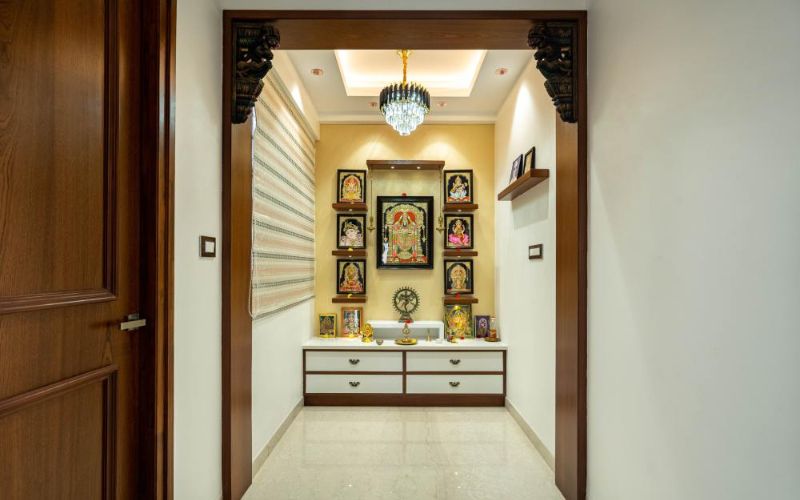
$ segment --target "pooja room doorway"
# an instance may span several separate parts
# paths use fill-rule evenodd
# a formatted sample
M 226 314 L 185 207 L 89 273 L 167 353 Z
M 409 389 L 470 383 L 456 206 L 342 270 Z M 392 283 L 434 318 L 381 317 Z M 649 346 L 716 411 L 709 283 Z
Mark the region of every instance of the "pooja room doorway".
M 354 421 L 373 430 L 377 425 L 402 434 L 402 457 L 427 453 L 410 435 L 427 434 L 422 443 L 449 435 L 481 433 L 482 424 L 458 427 L 459 414 L 495 427 L 504 436 L 526 433 L 553 470 L 557 489 L 569 500 L 585 498 L 586 428 L 586 16 L 584 11 L 445 12 L 225 11 L 223 94 L 223 491 L 225 498 L 242 498 L 255 474 L 285 436 L 287 446 L 306 432 L 352 433 Z M 265 432 L 259 427 L 270 404 L 296 397 L 299 390 L 307 410 L 292 424 L 300 405 Z M 437 478 L 421 474 L 419 490 L 402 489 L 407 494 L 434 498 L 423 483 Z M 280 496 L 281 483 L 261 481 L 254 489 Z M 546 425 L 528 425 L 538 410 L 552 417 Z M 279 361 L 259 362 L 264 351 L 286 353 Z M 352 499 L 368 493 L 369 480 L 353 486 Z M 551 377 L 537 375 L 535 369 L 549 370 L 537 356 L 549 356 Z M 352 452 L 366 463 L 349 465 L 369 471 L 370 455 Z M 461 450 L 453 447 L 437 458 L 445 462 Z M 527 393 L 538 392 L 548 408 Z

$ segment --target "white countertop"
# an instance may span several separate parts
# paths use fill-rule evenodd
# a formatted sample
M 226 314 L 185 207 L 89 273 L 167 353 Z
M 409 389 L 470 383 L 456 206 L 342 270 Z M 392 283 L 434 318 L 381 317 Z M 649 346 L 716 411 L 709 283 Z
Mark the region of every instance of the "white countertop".
M 379 346 L 375 342 L 369 343 L 363 343 L 360 338 L 321 338 L 317 337 L 306 341 L 303 345 L 303 349 L 331 349 L 354 350 L 393 350 L 397 349 L 412 350 L 506 350 L 508 345 L 503 341 L 497 342 L 487 342 L 482 339 L 469 339 L 461 340 L 456 343 L 451 343 L 444 341 L 440 343 L 433 341 L 420 340 L 417 345 L 405 346 L 395 344 L 393 340 L 387 338 L 383 344 Z

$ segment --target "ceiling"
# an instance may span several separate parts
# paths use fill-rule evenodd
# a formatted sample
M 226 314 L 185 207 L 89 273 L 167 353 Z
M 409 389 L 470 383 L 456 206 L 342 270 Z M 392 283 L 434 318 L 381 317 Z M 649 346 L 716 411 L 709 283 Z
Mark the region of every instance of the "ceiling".
M 408 80 L 424 84 L 431 93 L 432 109 L 425 122 L 434 123 L 483 123 L 494 122 L 497 113 L 520 73 L 532 59 L 531 50 L 420 50 L 412 52 L 408 64 Z M 359 123 L 384 121 L 377 107 L 378 94 L 384 85 L 402 80 L 402 62 L 395 50 L 288 50 L 288 54 L 313 102 L 322 123 Z M 323 71 L 321 75 L 314 75 L 315 68 Z M 506 69 L 505 74 L 497 74 L 500 68 Z

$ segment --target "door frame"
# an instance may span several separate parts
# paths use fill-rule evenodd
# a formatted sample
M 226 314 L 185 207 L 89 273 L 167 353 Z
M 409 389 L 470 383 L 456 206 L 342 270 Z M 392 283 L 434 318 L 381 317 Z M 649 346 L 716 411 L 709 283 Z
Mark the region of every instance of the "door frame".
M 225 499 L 239 499 L 252 481 L 251 407 L 252 395 L 252 320 L 249 313 L 252 191 L 251 186 L 251 118 L 233 125 L 233 116 L 238 113 L 234 68 L 236 25 L 240 23 L 263 23 L 278 29 L 282 49 L 385 48 L 440 49 L 483 48 L 527 49 L 528 32 L 535 23 L 563 21 L 574 24 L 575 34 L 571 44 L 575 109 L 573 122 L 567 123 L 556 114 L 556 427 L 555 482 L 567 500 L 584 500 L 586 491 L 586 374 L 588 179 L 587 144 L 587 11 L 288 11 L 225 10 L 223 24 L 223 86 L 222 169 L 223 183 L 222 294 L 222 402 L 223 494 Z M 408 20 L 426 27 L 418 31 L 408 29 Z

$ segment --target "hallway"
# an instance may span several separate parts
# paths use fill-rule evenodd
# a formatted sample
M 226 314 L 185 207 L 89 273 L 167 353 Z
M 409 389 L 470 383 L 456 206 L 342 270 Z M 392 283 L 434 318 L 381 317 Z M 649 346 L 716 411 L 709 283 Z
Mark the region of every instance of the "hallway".
M 359 408 L 305 407 L 298 415 L 254 479 L 245 500 L 322 499 L 407 499 L 411 500 L 448 499 L 554 500 L 563 498 L 554 485 L 552 471 L 505 408 Z

